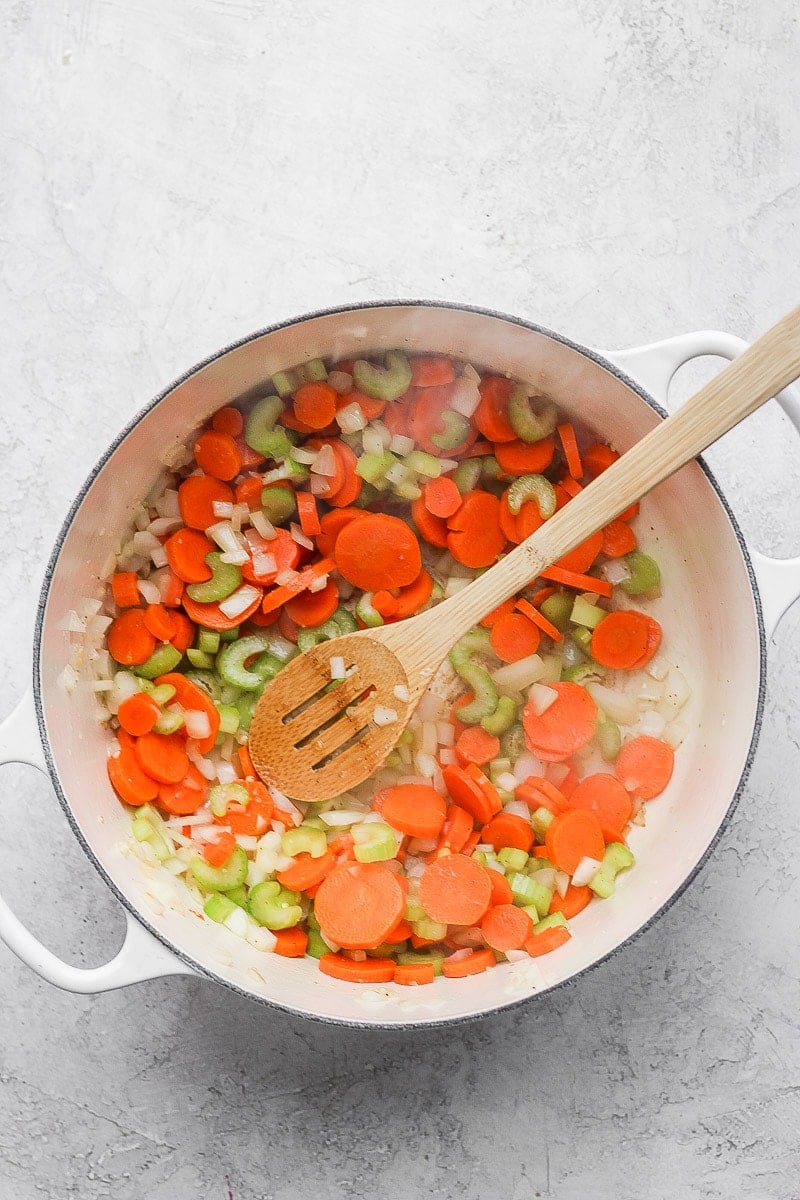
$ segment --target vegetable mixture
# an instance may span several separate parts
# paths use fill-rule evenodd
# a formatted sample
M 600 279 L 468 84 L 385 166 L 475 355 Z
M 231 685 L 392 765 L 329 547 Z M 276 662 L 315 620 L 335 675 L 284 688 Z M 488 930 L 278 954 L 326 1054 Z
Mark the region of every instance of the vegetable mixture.
M 613 896 L 617 877 L 635 863 L 625 835 L 670 780 L 688 690 L 659 650 L 663 631 L 647 605 L 661 590 L 659 566 L 638 547 L 633 506 L 484 618 L 449 655 L 450 700 L 441 682 L 426 695 L 383 769 L 352 793 L 316 805 L 290 799 L 257 779 L 246 745 L 253 709 L 264 687 L 294 655 L 325 639 L 409 617 L 453 594 L 532 533 L 618 457 L 614 450 L 577 429 L 526 384 L 438 356 L 411 358 L 396 349 L 380 360 L 312 361 L 273 376 L 266 395 L 248 406 L 220 408 L 195 439 L 185 461 L 137 511 L 135 530 L 118 555 L 101 620 L 109 674 L 95 683 L 114 737 L 107 773 L 119 798 L 130 807 L 138 854 L 186 882 L 203 914 L 266 952 L 316 958 L 323 973 L 353 983 L 423 984 L 480 973 L 504 961 L 556 952 L 572 935 L 570 923 L 587 905 Z M 331 688 L 342 677 L 333 658 Z

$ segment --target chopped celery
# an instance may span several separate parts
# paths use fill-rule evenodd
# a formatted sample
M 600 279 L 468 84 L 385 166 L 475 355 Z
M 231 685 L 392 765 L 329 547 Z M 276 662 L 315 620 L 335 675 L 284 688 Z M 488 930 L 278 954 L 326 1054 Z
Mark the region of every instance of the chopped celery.
M 556 493 L 553 484 L 541 474 L 531 474 L 518 477 L 509 487 L 507 495 L 507 502 L 509 510 L 514 514 L 518 514 L 521 510 L 524 503 L 531 499 L 535 500 L 541 517 L 545 519 L 553 515 L 556 509 Z
M 197 649 L 207 654 L 213 655 L 218 652 L 220 644 L 220 635 L 218 631 L 199 627 L 197 633 Z
M 240 720 L 240 716 L 236 707 L 232 705 L 219 703 L 217 706 L 220 718 L 220 727 L 219 732 L 225 735 L 235 734 L 239 728 Z
M 413 472 L 428 478 L 438 478 L 441 474 L 441 464 L 439 459 L 432 455 L 420 450 L 412 450 L 403 461 L 403 465 Z
M 266 447 L 270 444 L 273 437 L 275 424 L 279 416 L 283 413 L 284 403 L 278 395 L 269 395 L 260 399 L 252 409 L 246 423 L 244 436 L 247 444 L 258 453 L 268 456 Z
M 446 956 L 442 954 L 420 952 L 404 951 L 397 954 L 397 963 L 404 965 L 433 965 L 435 976 L 442 976 L 442 965 Z
M 570 616 L 570 621 L 577 625 L 593 629 L 609 614 L 602 608 L 587 601 L 581 594 L 575 597 Z
M 542 806 L 534 811 L 531 818 L 532 826 L 537 839 L 543 843 L 547 829 L 554 818 L 554 814 L 546 807 Z
M 603 759 L 607 762 L 613 762 L 617 757 L 621 747 L 621 733 L 618 724 L 605 714 L 600 713 L 596 725 L 595 736 Z
M 293 447 L 293 443 L 285 430 L 277 429 L 270 433 L 265 433 L 261 440 L 261 453 L 266 457 L 278 461 L 287 462 L 287 465 L 293 465 L 288 458 Z M 305 477 L 305 468 L 302 473 Z
M 245 884 L 242 884 L 224 893 L 225 897 L 239 907 L 247 911 L 248 907 L 248 892 Z
M 240 568 L 234 564 L 223 562 L 221 551 L 212 551 L 205 556 L 205 561 L 212 573 L 211 579 L 202 583 L 188 584 L 186 590 L 190 598 L 198 603 L 212 603 L 220 601 L 232 594 L 240 585 L 242 581 L 242 574 Z
M 509 696 L 500 696 L 494 712 L 482 718 L 480 724 L 487 733 L 498 736 L 506 732 L 516 723 L 518 716 L 518 707 Z
M 520 908 L 530 919 L 534 926 L 540 922 L 540 918 L 538 910 L 535 905 L 521 905 Z
M 318 382 L 327 380 L 328 374 L 326 366 L 323 360 L 319 357 L 308 360 L 298 369 L 304 380 L 308 382 Z
M 553 896 L 552 890 L 547 888 L 527 874 L 518 872 L 511 875 L 508 881 L 512 891 L 515 903 L 525 906 L 534 906 L 541 917 L 546 916 Z
M 571 635 L 573 639 L 585 653 L 589 654 L 591 651 L 592 630 L 586 627 L 581 626 L 576 628 L 571 631 Z M 591 664 L 597 671 L 595 664 Z
M 412 376 L 411 366 L 406 355 L 401 350 L 388 350 L 385 356 L 385 369 L 365 360 L 356 360 L 353 367 L 353 377 L 355 388 L 374 399 L 386 401 L 394 401 L 404 394 L 410 385 Z
M 356 615 L 363 621 L 366 626 L 371 628 L 380 626 L 384 624 L 384 620 L 381 614 L 372 606 L 372 600 L 374 593 L 370 592 L 364 592 L 355 606 Z
M 425 919 L 427 915 L 417 899 L 410 895 L 406 900 L 404 915 L 405 919 L 412 923 Z
M 203 670 L 212 670 L 214 666 L 214 656 L 197 648 L 190 647 L 186 651 L 186 656 L 193 667 Z
M 225 643 L 238 640 L 240 627 L 238 625 L 231 629 L 219 631 L 220 643 Z
M 370 485 L 384 479 L 386 472 L 398 463 L 398 459 L 386 450 L 381 453 L 370 453 L 364 454 L 359 458 L 355 468 L 355 473 Z
M 512 764 L 510 758 L 498 756 L 488 764 L 488 774 L 492 783 L 496 785 L 498 777 L 511 771 Z
M 469 420 L 460 413 L 446 408 L 440 416 L 442 428 L 441 432 L 430 434 L 430 441 L 441 450 L 452 451 L 461 445 L 469 435 L 471 427 Z
M 523 850 L 511 847 L 504 847 L 498 851 L 498 860 L 509 870 L 516 872 L 520 872 L 524 870 L 528 862 L 528 854 Z
M 535 413 L 531 406 L 530 387 L 524 384 L 515 387 L 508 399 L 507 415 L 508 421 L 518 438 L 528 443 L 538 442 L 554 432 L 558 419 L 557 409 L 550 403 L 545 404 L 540 413 Z
M 304 828 L 321 830 L 327 833 L 329 827 L 319 817 L 307 815 L 302 822 Z
M 228 898 L 225 894 L 216 892 L 211 894 L 205 902 L 203 911 L 209 918 L 219 923 L 223 923 L 232 914 L 236 907 L 236 903 Z
M 596 663 L 592 662 L 577 663 L 573 666 L 568 668 L 562 672 L 562 680 L 583 684 L 589 681 L 599 681 L 602 677 L 602 672 Z
M 545 916 L 534 926 L 533 935 L 537 935 L 550 928 L 561 926 L 568 928 L 568 923 L 562 912 L 556 912 Z
M 287 829 L 281 836 L 281 852 L 290 857 L 294 857 L 302 853 L 307 853 L 313 858 L 321 858 L 327 851 L 327 837 L 323 830 L 312 827 L 305 822 L 298 827 Z
M 540 608 L 541 614 L 563 633 L 568 627 L 573 604 L 573 599 L 571 595 L 564 592 L 556 592 L 548 597 L 541 603 Z
M 291 488 L 275 485 L 268 485 L 261 492 L 261 506 L 268 520 L 274 525 L 279 525 L 288 520 L 294 513 L 296 509 L 296 503 L 294 493 Z
M 151 697 L 160 707 L 166 705 L 176 695 L 176 691 L 175 687 L 169 684 L 160 684 L 162 685 L 153 686 L 149 693 Z
M 285 397 L 296 391 L 300 384 L 300 379 L 295 369 L 289 369 L 272 374 L 272 383 L 276 391 L 280 397 Z
M 321 958 L 325 954 L 329 954 L 331 951 L 329 946 L 322 938 L 318 930 L 312 928 L 308 930 L 308 941 L 306 949 L 306 954 L 311 957 L 317 959 Z
M 475 628 L 456 643 L 448 655 L 449 661 L 454 670 L 468 685 L 474 693 L 474 698 L 470 703 L 459 710 L 459 719 L 466 724 L 478 724 L 486 717 L 495 712 L 498 706 L 498 692 L 487 669 L 473 661 L 472 655 L 476 653 L 493 654 L 488 630 Z
M 411 922 L 412 931 L 418 937 L 424 938 L 433 941 L 439 941 L 447 935 L 447 924 L 437 922 L 425 916 L 421 919 Z
M 478 483 L 481 473 L 481 460 L 477 458 L 462 460 L 451 476 L 459 491 L 463 495 L 475 489 Z
M 164 643 L 158 647 L 146 662 L 132 668 L 133 674 L 148 679 L 154 679 L 161 675 L 173 671 L 178 665 L 183 657 L 180 651 L 169 643 Z
M 185 677 L 195 683 L 211 696 L 215 702 L 221 700 L 221 690 L 219 682 L 215 676 L 209 671 L 194 670 L 185 672 Z
M 214 785 L 209 792 L 209 802 L 213 816 L 224 816 L 230 804 L 234 803 L 242 805 L 249 803 L 250 795 L 246 787 L 241 783 L 235 781 Z
M 396 835 L 390 827 L 382 822 L 357 823 L 351 830 L 354 843 L 353 853 L 357 861 L 364 862 L 386 861 L 396 856 L 398 847 Z
M 245 732 L 249 731 L 254 711 L 259 698 L 259 693 L 252 691 L 242 693 L 235 702 L 235 707 L 238 713 L 240 726 Z
M 302 652 L 326 640 L 331 640 L 344 634 L 354 632 L 358 627 L 354 617 L 346 608 L 340 606 L 329 620 L 319 627 L 299 629 L 297 637 L 297 647 Z
M 297 925 L 302 918 L 302 909 L 299 903 L 299 895 L 282 887 L 277 881 L 265 881 L 252 888 L 249 893 L 248 906 L 250 914 L 257 923 L 272 930 L 286 929 Z
M 500 735 L 501 749 L 501 754 L 513 762 L 527 749 L 524 732 L 523 728 L 521 724 L 514 724 Z
M 616 876 L 621 871 L 632 867 L 635 861 L 633 853 L 623 843 L 614 842 L 607 844 L 601 865 L 595 873 L 588 885 L 597 897 L 608 898 L 614 893 Z
M 493 481 L 498 480 L 503 473 L 502 469 L 496 457 L 492 455 L 480 457 L 479 461 L 481 466 L 481 478 L 485 481 Z
M 213 867 L 203 858 L 199 856 L 192 858 L 189 864 L 189 870 L 202 890 L 224 892 L 237 887 L 245 882 L 248 868 L 248 861 L 246 853 L 240 846 L 236 846 L 227 861 L 219 867 Z
M 161 714 L 154 726 L 154 731 L 159 734 L 164 735 L 168 735 L 176 732 L 184 726 L 184 717 L 183 712 L 175 708 L 166 708 Z
M 650 556 L 640 551 L 633 551 L 625 557 L 624 561 L 630 572 L 629 578 L 622 580 L 619 585 L 623 591 L 632 596 L 659 592 L 661 580 L 660 568 L 655 560 Z
M 355 507 L 366 508 L 376 500 L 379 494 L 377 489 L 367 482 L 363 482 L 360 494 L 353 503 Z
M 253 691 L 261 689 L 265 681 L 275 677 L 283 664 L 273 656 L 264 652 L 265 640 L 261 635 L 254 634 L 240 639 L 223 647 L 216 658 L 216 670 L 225 683 L 245 691 Z M 258 655 L 250 668 L 245 667 L 245 661 Z

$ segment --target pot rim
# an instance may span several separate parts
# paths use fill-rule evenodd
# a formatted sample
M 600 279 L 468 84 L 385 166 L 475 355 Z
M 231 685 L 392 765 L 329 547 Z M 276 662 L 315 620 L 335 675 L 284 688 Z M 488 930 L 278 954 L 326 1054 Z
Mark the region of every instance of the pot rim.
M 762 724 L 766 685 L 766 639 L 762 606 L 750 555 L 743 535 L 725 495 L 702 456 L 696 459 L 722 506 L 736 538 L 747 571 L 756 615 L 759 645 L 759 683 L 753 731 L 742 772 L 727 808 L 704 853 L 682 882 L 640 927 L 602 956 L 565 979 L 542 988 L 529 995 L 466 1015 L 397 1023 L 320 1016 L 280 1002 L 232 982 L 194 959 L 154 926 L 118 888 L 79 827 L 63 789 L 48 737 L 41 688 L 41 653 L 44 618 L 63 543 L 91 486 L 123 441 L 165 398 L 192 376 L 229 353 L 265 336 L 319 318 L 381 308 L 438 308 L 490 317 L 541 334 L 579 353 L 617 378 L 663 419 L 668 413 L 643 387 L 603 354 L 537 323 L 486 307 L 445 300 L 398 299 L 364 301 L 318 309 L 264 327 L 231 343 L 189 368 L 146 404 L 113 439 L 85 479 L 62 522 L 46 566 L 37 605 L 33 640 L 32 683 L 37 724 L 48 770 L 58 801 L 79 844 L 116 899 L 147 931 L 195 973 L 257 1004 L 317 1023 L 376 1031 L 399 1031 L 455 1026 L 521 1007 L 572 985 L 638 939 L 680 898 L 705 865 L 733 816 L 747 781 L 756 752 Z

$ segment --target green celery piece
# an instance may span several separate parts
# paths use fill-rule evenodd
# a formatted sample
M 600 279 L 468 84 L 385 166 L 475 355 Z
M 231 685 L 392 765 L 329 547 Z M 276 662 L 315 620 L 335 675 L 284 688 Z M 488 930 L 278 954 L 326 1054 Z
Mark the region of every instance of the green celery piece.
M 290 487 L 270 485 L 263 488 L 261 495 L 261 506 L 268 520 L 274 525 L 280 525 L 289 519 L 296 512 L 296 502 L 294 493 Z
M 548 401 L 538 414 L 532 410 L 530 390 L 527 385 L 518 385 L 509 396 L 507 412 L 508 421 L 518 438 L 528 443 L 538 442 L 553 433 L 559 420 L 556 408 Z
M 553 515 L 556 509 L 556 494 L 554 486 L 543 474 L 529 474 L 518 477 L 510 486 L 507 495 L 507 502 L 509 510 L 514 514 L 519 514 L 524 504 L 530 500 L 535 500 L 541 517 L 546 519 Z
M 298 894 L 285 889 L 276 881 L 265 881 L 249 890 L 248 907 L 250 914 L 257 923 L 272 930 L 286 929 L 296 926 L 302 918 L 302 908 L 300 907 Z
M 278 395 L 268 395 L 257 401 L 247 418 L 244 435 L 247 445 L 260 454 L 271 457 L 267 452 L 267 448 L 271 445 L 273 440 L 275 423 L 282 414 L 284 409 L 284 402 Z
M 213 603 L 223 600 L 232 594 L 242 583 L 242 574 L 240 568 L 233 564 L 223 562 L 221 552 L 217 551 L 212 551 L 205 556 L 205 561 L 212 573 L 211 579 L 201 583 L 188 584 L 186 590 L 190 598 L 198 603 Z
M 353 369 L 353 378 L 356 389 L 377 400 L 390 401 L 396 400 L 406 392 L 411 384 L 412 372 L 408 357 L 400 350 L 388 350 L 385 356 L 385 367 L 382 368 L 366 360 L 356 360 Z
M 219 867 L 213 867 L 201 856 L 193 857 L 189 864 L 189 870 L 202 890 L 225 892 L 244 883 L 247 875 L 248 861 L 245 851 L 237 845 L 226 863 Z
M 175 669 L 183 657 L 180 651 L 168 643 L 159 646 L 145 663 L 132 668 L 134 675 L 148 679 L 154 679 Z
M 624 561 L 630 572 L 629 578 L 622 580 L 618 586 L 629 595 L 633 596 L 645 594 L 658 594 L 661 583 L 661 573 L 657 562 L 650 556 L 640 551 L 634 551 L 624 557 Z

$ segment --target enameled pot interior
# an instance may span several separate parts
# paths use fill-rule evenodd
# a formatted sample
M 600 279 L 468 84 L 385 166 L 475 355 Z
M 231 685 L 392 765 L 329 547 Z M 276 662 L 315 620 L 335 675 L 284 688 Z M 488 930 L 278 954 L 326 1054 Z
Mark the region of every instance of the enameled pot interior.
M 614 950 L 650 920 L 685 883 L 707 851 L 728 812 L 748 762 L 758 710 L 761 681 L 761 645 L 757 612 L 747 564 L 730 516 L 702 469 L 693 463 L 643 501 L 637 527 L 642 547 L 659 557 L 665 592 L 651 610 L 664 625 L 666 656 L 686 671 L 693 691 L 684 713 L 690 731 L 678 754 L 675 775 L 666 794 L 647 805 L 647 827 L 634 829 L 629 842 L 638 860 L 609 901 L 592 905 L 572 921 L 573 939 L 555 954 L 460 981 L 437 980 L 431 987 L 369 989 L 328 980 L 311 960 L 297 961 L 257 952 L 225 929 L 200 919 L 182 886 L 125 853 L 131 819 L 110 788 L 104 766 L 110 734 L 95 723 L 92 697 L 80 689 L 69 696 L 55 683 L 67 660 L 69 636 L 61 627 L 66 614 L 86 597 L 101 596 L 103 576 L 126 531 L 133 509 L 149 491 L 172 455 L 218 406 L 260 394 L 272 373 L 314 356 L 347 356 L 399 346 L 410 352 L 437 351 L 524 379 L 622 451 L 642 437 L 660 418 L 630 385 L 590 356 L 548 334 L 506 318 L 474 310 L 401 304 L 325 313 L 262 334 L 222 354 L 186 377 L 137 419 L 97 469 L 70 517 L 45 586 L 36 671 L 47 745 L 61 799 L 87 849 L 116 891 L 156 934 L 202 970 L 257 997 L 307 1015 L 360 1024 L 432 1023 L 468 1017 L 507 1005 L 568 979 Z

